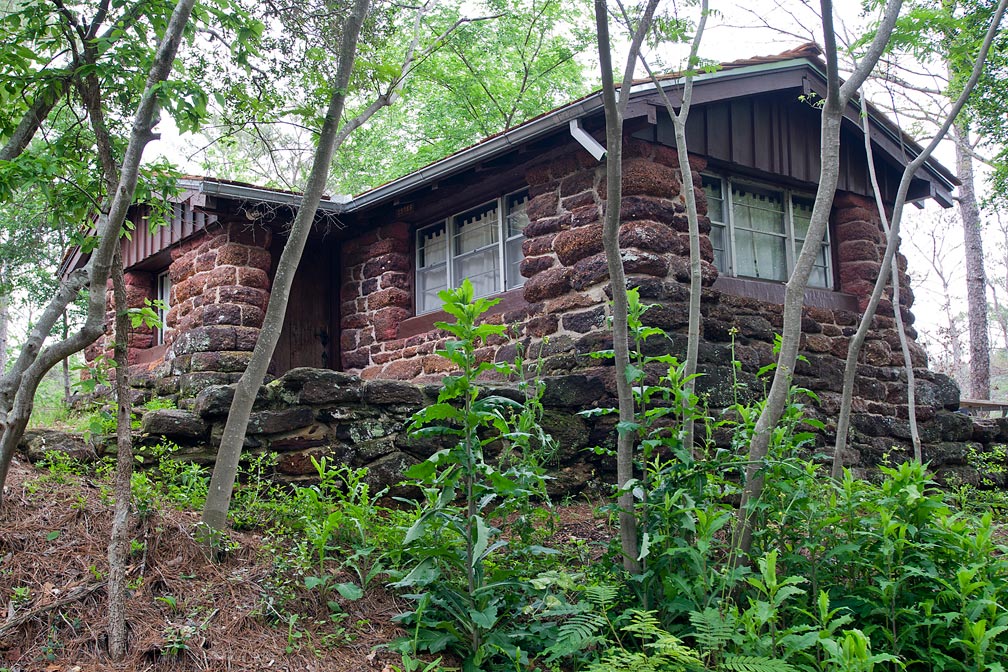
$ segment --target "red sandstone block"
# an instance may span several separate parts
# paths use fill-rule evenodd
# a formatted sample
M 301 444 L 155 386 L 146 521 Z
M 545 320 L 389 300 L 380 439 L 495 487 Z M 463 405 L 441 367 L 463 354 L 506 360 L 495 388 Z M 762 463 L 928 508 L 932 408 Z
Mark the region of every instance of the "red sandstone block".
M 601 222 L 597 222 L 589 225 L 562 231 L 553 239 L 553 249 L 559 261 L 566 266 L 571 266 L 582 259 L 602 251 L 603 247 L 602 239 L 603 229 Z
M 572 287 L 579 292 L 608 278 L 609 274 L 607 261 L 604 253 L 599 253 L 579 261 L 573 267 L 573 274 L 568 288 Z M 543 299 L 555 298 L 561 295 L 562 291 L 556 291 L 549 295 L 542 295 Z M 528 298 L 528 282 L 526 288 L 526 298 Z M 530 283 L 541 276 L 537 276 L 529 281 Z
M 602 208 L 593 202 L 592 204 L 581 207 L 571 212 L 570 228 L 574 229 L 601 222 L 602 212 Z
M 382 377 L 393 379 L 406 380 L 414 378 L 422 372 L 421 362 L 415 359 L 411 360 L 400 359 L 389 363 L 382 371 Z
M 152 299 L 149 288 L 140 286 L 126 286 L 126 296 L 127 306 L 131 308 L 139 308 L 145 305 L 145 300 L 149 300 Z
M 347 351 L 342 352 L 342 361 L 345 369 L 361 369 L 370 365 L 370 355 L 367 349 L 357 349 L 359 350 Z
M 595 202 L 595 191 L 592 189 L 570 196 L 565 197 L 561 199 L 561 209 L 567 211 L 572 211 L 578 208 L 597 203 Z
M 544 315 L 529 319 L 526 323 L 526 330 L 527 334 L 537 338 L 541 338 L 554 333 L 558 330 L 559 322 L 557 315 Z
M 549 255 L 534 257 L 525 257 L 520 263 L 520 272 L 522 276 L 528 278 L 532 277 L 538 273 L 554 266 L 556 260 L 553 256 Z
M 673 222 L 677 213 L 676 203 L 668 198 L 664 197 L 640 196 L 630 196 L 624 198 L 621 207 L 620 219 L 625 222 L 635 220 L 649 220 L 667 224 Z
M 260 331 L 258 328 L 248 327 L 234 327 L 235 337 L 235 347 L 229 349 L 238 350 L 242 350 L 253 351 L 257 342 Z
M 458 370 L 450 360 L 435 354 L 424 356 L 422 360 L 423 373 L 428 374 L 444 374 Z M 411 361 L 418 363 L 416 360 L 399 360 L 405 362 Z M 412 377 L 418 374 L 414 374 L 408 377 Z
M 375 257 L 365 263 L 362 271 L 363 277 L 368 278 L 378 277 L 388 271 L 392 271 L 408 273 L 412 270 L 412 260 L 408 255 L 397 253 L 390 253 Z
M 555 191 L 551 191 L 539 195 L 532 198 L 527 204 L 526 211 L 530 221 L 536 220 L 557 215 L 558 211 L 559 199 Z
M 383 374 L 383 367 L 379 365 L 369 366 L 360 372 L 359 377 L 363 380 L 372 380 L 386 377 Z M 358 366 L 353 368 L 359 368 Z
M 127 287 L 134 286 L 149 290 L 153 284 L 152 274 L 148 272 L 129 271 L 124 273 L 124 283 Z
M 394 288 L 407 291 L 411 291 L 413 286 L 408 273 L 394 271 L 390 271 L 383 274 L 380 278 L 379 286 L 383 289 Z
M 876 244 L 881 244 L 882 238 L 882 233 L 879 224 L 868 222 L 861 220 L 856 220 L 840 224 L 836 227 L 837 231 L 837 239 L 841 241 L 856 240 L 866 240 Z
M 220 266 L 207 273 L 204 285 L 204 291 L 220 286 L 231 285 L 237 284 L 237 273 L 239 269 L 233 266 Z M 240 269 L 243 270 L 253 270 L 251 269 Z
M 592 190 L 594 186 L 596 176 L 594 170 L 582 170 L 562 178 L 560 182 L 560 192 L 561 196 L 570 196 Z
M 235 304 L 211 304 L 203 308 L 203 323 L 206 325 L 241 325 L 241 312 L 239 306 Z
M 216 265 L 221 266 L 244 266 L 248 265 L 249 258 L 248 247 L 239 243 L 229 242 L 217 249 L 216 258 Z
M 525 179 L 527 184 L 531 185 L 537 185 L 548 182 L 552 179 L 550 173 L 549 164 L 545 162 L 526 168 L 525 173 Z
M 217 264 L 217 250 L 211 250 L 211 251 L 200 254 L 195 257 L 193 263 L 193 270 L 198 273 L 212 271 Z
M 371 244 L 368 248 L 368 257 L 376 257 L 382 255 L 394 253 L 404 254 L 409 252 L 410 246 L 407 240 L 399 238 L 384 238 Z
M 869 208 L 861 207 L 852 207 L 842 208 L 835 205 L 832 217 L 834 225 L 841 226 L 855 222 L 861 222 L 871 224 L 877 227 L 880 220 L 874 207 Z
M 266 272 L 259 268 L 239 267 L 237 270 L 236 282 L 220 284 L 236 284 L 242 286 L 268 290 L 270 286 L 269 278 Z
M 269 300 L 269 292 L 263 289 L 238 285 L 227 285 L 216 288 L 210 297 L 214 303 L 222 303 L 245 304 L 256 307 L 264 312 L 266 308 Z
M 546 234 L 555 233 L 563 229 L 570 228 L 572 218 L 570 213 L 565 213 L 558 216 L 541 218 L 536 220 L 530 221 L 524 231 L 525 238 L 532 238 Z
M 669 264 L 663 256 L 647 252 L 643 252 L 634 250 L 622 250 L 623 263 L 626 273 L 638 273 L 660 277 L 664 277 L 668 272 L 669 268 Z
M 372 361 L 376 364 L 386 364 L 394 360 L 401 359 L 400 352 L 391 352 L 379 351 L 371 354 Z
M 346 329 L 359 329 L 369 324 L 367 315 L 360 313 L 353 312 L 351 313 L 344 313 L 341 318 L 341 328 Z
M 248 259 L 248 267 L 255 268 L 268 272 L 272 265 L 272 259 L 270 251 L 266 249 L 255 247 L 247 247 Z
M 881 262 L 878 246 L 875 242 L 864 240 L 841 240 L 838 246 L 838 256 L 842 265 L 851 262 L 869 261 L 876 263 Z
M 536 302 L 557 297 L 569 291 L 571 287 L 572 270 L 568 268 L 559 267 L 546 270 L 529 279 L 524 286 L 524 296 L 527 302 Z
M 265 312 L 261 309 L 255 306 L 244 304 L 239 304 L 241 315 L 241 325 L 248 327 L 261 328 L 265 317 Z
M 619 229 L 619 243 L 622 248 L 636 248 L 647 251 L 660 252 L 677 251 L 682 248 L 677 237 L 667 226 L 651 221 L 638 221 L 623 223 Z
M 398 338 L 399 327 L 402 321 L 409 317 L 410 313 L 406 309 L 399 307 L 386 307 L 374 312 L 371 320 L 374 326 L 375 339 L 384 341 L 391 340 Z
M 412 304 L 412 295 L 403 290 L 394 288 L 390 288 L 374 292 L 367 296 L 367 304 L 368 310 L 376 310 L 392 306 L 397 306 L 407 308 Z
M 552 253 L 552 246 L 553 240 L 556 234 L 547 234 L 537 237 L 524 239 L 522 247 L 524 256 L 538 256 Z
M 195 254 L 190 253 L 172 262 L 169 268 L 169 277 L 173 285 L 178 284 L 187 279 L 195 272 L 193 262 Z

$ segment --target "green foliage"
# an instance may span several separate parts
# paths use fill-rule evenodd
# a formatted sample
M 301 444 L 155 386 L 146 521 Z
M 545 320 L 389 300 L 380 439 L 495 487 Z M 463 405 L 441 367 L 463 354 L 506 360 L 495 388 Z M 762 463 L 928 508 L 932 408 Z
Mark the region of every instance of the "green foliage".
M 492 669 L 500 656 L 517 663 L 527 657 L 520 646 L 522 633 L 515 623 L 524 595 L 531 588 L 514 567 L 509 567 L 501 551 L 509 544 L 503 536 L 509 514 L 527 509 L 530 497 L 544 494 L 541 467 L 516 459 L 494 468 L 483 456 L 487 446 L 502 439 L 514 446 L 529 446 L 533 418 L 523 418 L 522 404 L 503 397 L 482 395 L 477 380 L 483 373 L 515 374 L 514 364 L 480 361 L 475 351 L 491 337 L 503 335 L 505 326 L 477 322 L 497 300 L 474 299 L 472 285 L 467 279 L 459 289 L 440 292 L 445 310 L 456 322 L 435 325 L 453 336 L 438 353 L 452 363 L 459 373 L 445 377 L 436 403 L 415 413 L 411 427 L 416 435 L 436 437 L 452 443 L 406 473 L 425 495 L 419 514 L 403 540 L 410 557 L 407 569 L 392 573 L 395 588 L 405 591 L 416 606 L 396 619 L 414 633 L 397 644 L 401 650 L 455 651 L 463 657 L 463 670 Z M 547 550 L 533 547 L 526 552 L 539 555 Z

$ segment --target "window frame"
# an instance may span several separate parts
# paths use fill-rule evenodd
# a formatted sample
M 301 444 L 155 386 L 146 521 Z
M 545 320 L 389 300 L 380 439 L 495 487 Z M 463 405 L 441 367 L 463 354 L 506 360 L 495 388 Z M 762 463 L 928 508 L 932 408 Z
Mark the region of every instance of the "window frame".
M 719 272 L 730 277 L 776 283 L 785 282 L 793 271 L 800 250 L 795 233 L 795 199 L 814 202 L 816 196 L 805 191 L 793 189 L 755 180 L 708 172 L 703 172 L 702 179 L 719 181 L 721 191 L 722 217 L 725 221 L 715 221 L 708 215 L 711 225 L 723 227 L 723 237 L 724 253 L 727 269 L 718 268 Z M 763 235 L 782 237 L 785 242 L 786 277 L 782 280 L 738 274 L 736 224 L 733 185 L 749 191 L 779 194 L 784 205 L 784 233 L 755 231 Z M 824 285 L 809 284 L 810 288 L 834 291 L 836 283 L 833 242 L 828 225 L 820 247 L 824 250 L 825 267 L 817 263 L 812 269 L 823 269 L 826 281 Z
M 167 315 L 171 307 L 170 299 L 172 284 L 169 272 L 167 269 L 156 274 L 155 279 L 155 292 L 157 303 L 157 312 L 159 323 L 156 336 L 156 345 L 164 345 L 167 328 L 166 321 Z
M 473 206 L 453 213 L 443 218 L 417 228 L 414 235 L 414 303 L 416 315 L 428 314 L 441 309 L 439 300 L 433 308 L 425 306 L 420 280 L 423 271 L 433 269 L 443 265 L 445 283 L 442 288 L 457 288 L 455 277 L 460 261 L 477 254 L 485 253 L 495 246 L 496 272 L 492 291 L 476 294 L 476 298 L 489 296 L 522 287 L 527 279 L 518 274 L 513 283 L 508 283 L 508 265 L 514 261 L 507 253 L 509 245 L 524 239 L 523 232 L 508 236 L 509 218 L 516 204 L 526 207 L 529 201 L 528 188 L 522 188 L 501 195 L 494 199 L 483 201 Z M 474 250 L 456 250 L 459 234 L 459 222 L 466 216 L 493 209 L 496 213 L 496 221 L 492 228 L 494 240 Z M 427 266 L 420 266 L 425 232 L 442 228 L 445 237 L 444 260 Z

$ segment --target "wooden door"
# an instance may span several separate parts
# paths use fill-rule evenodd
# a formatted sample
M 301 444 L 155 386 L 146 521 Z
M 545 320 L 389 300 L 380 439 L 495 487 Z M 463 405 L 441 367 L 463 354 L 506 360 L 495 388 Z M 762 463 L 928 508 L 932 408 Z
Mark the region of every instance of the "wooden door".
M 296 367 L 309 367 L 338 369 L 340 364 L 338 330 L 334 328 L 338 323 L 337 285 L 339 276 L 338 261 L 338 248 L 333 241 L 309 239 L 293 281 L 283 329 L 269 370 L 276 376 Z M 284 241 L 276 241 L 274 245 L 274 268 Z

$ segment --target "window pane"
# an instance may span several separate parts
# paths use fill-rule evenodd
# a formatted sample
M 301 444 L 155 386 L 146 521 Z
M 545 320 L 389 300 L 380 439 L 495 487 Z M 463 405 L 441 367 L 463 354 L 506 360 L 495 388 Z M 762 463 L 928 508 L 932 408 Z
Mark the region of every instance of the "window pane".
M 720 273 L 728 273 L 728 259 L 725 250 L 726 227 L 722 224 L 712 222 L 711 227 L 710 238 L 714 252 L 714 264 Z
M 792 199 L 794 230 L 796 241 L 803 241 L 807 234 L 809 228 L 813 206 L 813 202 L 806 199 L 794 198 Z
M 809 229 L 814 202 L 810 199 L 794 197 L 792 201 L 793 222 L 796 254 L 800 253 Z M 818 257 L 815 262 L 809 280 L 809 286 L 828 288 L 832 286 L 832 282 L 829 270 L 830 266 L 829 262 L 830 256 L 829 231 L 827 227 Z
M 508 196 L 506 206 L 506 237 L 510 238 L 514 236 L 523 235 L 523 231 L 529 220 L 526 212 L 526 208 L 528 201 L 528 192 L 519 192 L 519 193 Z
M 441 307 L 441 301 L 437 293 L 447 288 L 447 269 L 446 264 L 440 264 L 435 266 L 417 270 L 417 313 L 434 311 Z
M 480 251 L 466 254 L 454 259 L 453 269 L 453 286 L 459 286 L 466 277 L 473 285 L 475 297 L 487 296 L 498 291 L 498 279 L 500 275 L 498 267 L 499 257 L 499 251 L 496 245 Z
M 445 227 L 443 223 L 418 231 L 417 254 L 417 268 L 425 268 L 440 264 L 444 264 L 447 260 L 447 237 L 445 233 Z
M 765 279 L 780 280 L 787 280 L 787 261 L 785 243 L 785 238 L 778 236 L 749 231 L 742 229 L 736 229 L 736 238 L 735 261 L 737 275 Z
M 526 210 L 528 199 L 528 193 L 524 191 L 506 197 L 506 209 L 505 228 L 506 232 L 505 253 L 505 290 L 523 286 L 525 279 L 520 273 L 520 263 L 523 258 L 522 245 L 524 239 L 523 232 L 529 221 Z
M 725 223 L 724 212 L 722 182 L 721 178 L 710 176 L 702 176 L 702 181 L 703 189 L 707 199 L 707 216 L 713 222 Z
M 736 228 L 740 228 L 763 232 L 784 234 L 785 215 L 781 193 L 732 184 L 732 199 L 734 222 Z
M 522 245 L 525 238 L 519 237 L 510 238 L 505 245 L 506 273 L 506 289 L 512 289 L 523 285 L 526 279 L 520 274 L 520 265 L 523 258 Z
M 458 255 L 475 251 L 498 242 L 498 223 L 496 202 L 494 202 L 460 215 L 453 218 L 454 226 L 453 255 Z

